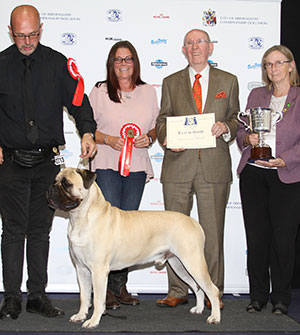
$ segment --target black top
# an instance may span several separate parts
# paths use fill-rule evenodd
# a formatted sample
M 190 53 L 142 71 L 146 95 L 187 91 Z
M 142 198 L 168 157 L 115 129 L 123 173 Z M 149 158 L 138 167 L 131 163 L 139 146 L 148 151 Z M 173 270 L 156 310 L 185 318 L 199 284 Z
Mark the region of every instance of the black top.
M 29 57 L 33 59 L 31 66 L 33 91 L 36 114 L 36 122 L 38 129 L 38 140 L 34 145 L 25 137 L 25 119 L 23 107 L 23 86 L 25 66 L 24 60 L 27 56 L 20 53 L 15 44 L 0 53 L 0 146 L 17 149 L 29 149 L 51 147 L 65 144 L 63 129 L 63 107 L 66 107 L 69 113 L 74 117 L 78 131 L 81 137 L 85 133 L 94 133 L 96 129 L 96 123 L 93 117 L 93 112 L 86 94 L 80 107 L 72 105 L 73 96 L 77 86 L 77 80 L 73 79 L 69 73 L 67 67 L 67 60 L 65 56 L 58 52 L 48 47 L 38 44 L 37 48 Z

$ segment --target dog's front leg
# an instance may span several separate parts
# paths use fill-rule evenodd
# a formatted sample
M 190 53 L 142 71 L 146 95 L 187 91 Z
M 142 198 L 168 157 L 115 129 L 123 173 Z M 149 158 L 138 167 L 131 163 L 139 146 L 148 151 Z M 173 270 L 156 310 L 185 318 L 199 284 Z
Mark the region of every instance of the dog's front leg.
M 101 317 L 105 311 L 106 307 L 105 308 L 106 298 L 107 282 L 109 271 L 109 266 L 103 266 L 103 263 L 92 268 L 92 274 L 93 290 L 94 296 L 93 300 L 94 310 L 91 318 L 87 320 L 83 323 L 82 327 L 87 328 L 94 328 L 98 326 L 100 321 Z
M 91 274 L 89 270 L 88 269 L 78 265 L 76 265 L 76 271 L 80 292 L 80 308 L 77 314 L 72 315 L 69 320 L 71 322 L 82 322 L 86 319 L 90 305 L 91 296 L 92 282 Z

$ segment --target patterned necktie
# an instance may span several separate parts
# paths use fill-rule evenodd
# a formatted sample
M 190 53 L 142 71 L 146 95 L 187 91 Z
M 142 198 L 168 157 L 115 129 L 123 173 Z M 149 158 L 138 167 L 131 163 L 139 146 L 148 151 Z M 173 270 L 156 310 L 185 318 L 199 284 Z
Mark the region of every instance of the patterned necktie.
M 198 110 L 198 113 L 201 114 L 202 112 L 202 92 L 201 85 L 199 80 L 201 76 L 200 74 L 196 74 L 195 77 L 196 78 L 194 82 L 193 87 L 192 89 L 195 100 L 196 105 Z
M 26 129 L 26 136 L 30 142 L 34 144 L 36 141 L 38 137 L 38 132 L 37 127 L 35 123 L 35 113 L 34 100 L 32 90 L 32 79 L 30 67 L 32 60 L 32 59 L 27 57 L 24 60 L 25 65 L 24 82 L 23 96 L 24 102 L 24 109 Z

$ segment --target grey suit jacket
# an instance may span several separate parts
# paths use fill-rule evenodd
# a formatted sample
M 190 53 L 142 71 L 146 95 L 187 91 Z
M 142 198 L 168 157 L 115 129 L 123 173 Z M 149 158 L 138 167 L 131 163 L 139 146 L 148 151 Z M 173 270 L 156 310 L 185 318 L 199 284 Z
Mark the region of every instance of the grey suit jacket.
M 237 77 L 227 72 L 211 67 L 210 68 L 208 93 L 203 112 L 204 113 L 215 113 L 215 121 L 225 122 L 229 128 L 231 135 L 231 141 L 235 138 L 238 127 L 237 114 L 239 110 L 239 101 L 238 97 L 239 91 Z M 157 119 L 156 128 L 159 143 L 163 144 L 166 134 L 166 117 L 171 116 L 178 116 L 198 114 L 191 86 L 188 67 L 163 79 L 162 91 L 161 110 Z M 201 160 L 204 172 L 204 177 L 207 182 L 216 183 L 226 183 L 232 181 L 231 160 L 229 150 L 229 143 L 225 142 L 222 136 L 217 139 L 216 148 L 201 149 Z M 188 182 L 192 180 L 195 175 L 198 159 L 198 149 L 189 149 L 179 152 L 174 152 L 166 148 L 162 167 L 161 178 L 161 182 Z M 226 97 L 218 98 L 215 96 L 221 92 L 225 92 Z
M 283 116 L 283 119 L 276 124 L 276 156 L 281 158 L 286 162 L 286 167 L 277 168 L 278 175 L 281 181 L 285 183 L 292 183 L 300 181 L 300 87 L 291 87 L 289 90 L 285 105 Z M 246 109 L 257 107 L 269 107 L 273 91 L 269 91 L 264 87 L 260 87 L 252 90 L 248 98 Z M 242 156 L 237 171 L 239 175 L 247 163 L 250 156 L 251 146 L 243 146 L 245 138 L 249 133 L 245 131 L 244 125 L 240 124 L 237 136 L 237 143 L 242 152 Z

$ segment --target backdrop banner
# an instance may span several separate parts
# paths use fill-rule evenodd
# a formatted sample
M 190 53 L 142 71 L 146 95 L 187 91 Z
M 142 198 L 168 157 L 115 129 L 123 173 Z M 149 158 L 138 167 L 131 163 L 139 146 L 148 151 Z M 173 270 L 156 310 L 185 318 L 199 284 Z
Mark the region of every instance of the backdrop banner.
M 114 43 L 121 40 L 129 40 L 136 48 L 140 58 L 142 79 L 153 86 L 156 90 L 159 103 L 161 96 L 161 86 L 163 78 L 187 66 L 187 62 L 181 50 L 185 33 L 191 29 L 196 28 L 207 30 L 214 45 L 214 51 L 209 61 L 214 66 L 237 75 L 239 81 L 241 110 L 245 109 L 247 97 L 251 89 L 262 85 L 261 76 L 261 57 L 268 48 L 280 42 L 280 18 L 281 0 L 243 1 L 166 0 L 162 1 L 130 0 L 63 0 L 44 1 L 40 0 L 31 0 L 30 4 L 36 6 L 40 13 L 43 26 L 41 43 L 61 52 L 68 58 L 74 59 L 85 84 L 85 93 L 89 94 L 93 86 L 97 81 L 105 79 L 105 65 L 109 50 Z M 231 145 L 233 180 L 226 212 L 225 233 L 225 293 L 248 293 L 248 284 L 246 257 L 247 251 L 236 170 L 240 157 L 240 153 L 234 140 Z M 54 218 L 50 244 L 48 292 L 79 292 L 75 272 L 69 257 L 67 237 L 68 215 L 58 210 Z M 158 270 L 151 265 L 133 267 L 129 274 L 128 290 L 133 293 L 167 293 L 167 278 L 166 269 Z M 163 156 L 163 150 L 156 142 L 149 150 L 155 176 L 146 186 L 141 204 L 140 210 L 164 210 L 160 173 Z M 73 120 L 66 112 L 64 116 L 64 129 L 66 144 L 62 151 L 67 167 L 87 166 L 80 159 L 80 141 Z M 13 8 L 22 3 L 14 0 L 1 0 L 0 23 L 0 50 L 6 49 L 12 43 L 8 33 L 10 14 Z M 25 263 L 22 289 L 26 291 L 27 268 Z M 194 205 L 191 215 L 197 219 L 197 211 Z M 0 273 L 0 290 L 4 290 Z

